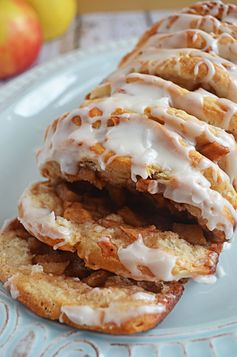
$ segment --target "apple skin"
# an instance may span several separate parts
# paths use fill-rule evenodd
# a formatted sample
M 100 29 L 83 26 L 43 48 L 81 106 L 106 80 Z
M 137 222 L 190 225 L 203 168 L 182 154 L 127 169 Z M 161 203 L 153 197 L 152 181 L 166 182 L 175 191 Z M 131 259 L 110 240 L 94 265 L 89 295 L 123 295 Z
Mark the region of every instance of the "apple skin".
M 29 67 L 36 59 L 39 53 L 42 43 L 42 32 L 40 23 L 37 15 L 33 9 L 23 0 L 0 0 L 0 79 L 5 79 L 20 73 Z

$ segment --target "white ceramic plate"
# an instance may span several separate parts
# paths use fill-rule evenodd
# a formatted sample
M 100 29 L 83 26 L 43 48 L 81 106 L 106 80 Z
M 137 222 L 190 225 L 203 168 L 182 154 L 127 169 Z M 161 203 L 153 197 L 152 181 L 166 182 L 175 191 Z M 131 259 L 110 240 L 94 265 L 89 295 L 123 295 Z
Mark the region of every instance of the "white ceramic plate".
M 213 356 L 224 357 L 237 356 L 237 263 L 236 259 L 237 242 L 234 242 L 231 249 L 223 253 L 221 263 L 227 274 L 213 285 L 204 285 L 191 282 L 187 286 L 183 297 L 175 309 L 162 324 L 155 329 L 143 334 L 127 337 L 114 337 L 101 334 L 77 331 L 59 324 L 38 318 L 17 302 L 12 300 L 1 286 L 0 289 L 0 356 L 90 356 L 130 356 L 139 357 L 148 356 L 170 357 L 174 356 L 199 357 Z M 114 68 L 122 55 L 132 47 L 133 41 L 123 41 L 85 51 L 77 51 L 35 69 L 20 77 L 0 90 L 0 217 L 1 223 L 7 218 L 15 216 L 17 200 L 26 186 L 39 178 L 34 157 L 35 149 L 41 145 L 44 129 L 52 119 L 63 112 L 78 106 L 84 95 Z

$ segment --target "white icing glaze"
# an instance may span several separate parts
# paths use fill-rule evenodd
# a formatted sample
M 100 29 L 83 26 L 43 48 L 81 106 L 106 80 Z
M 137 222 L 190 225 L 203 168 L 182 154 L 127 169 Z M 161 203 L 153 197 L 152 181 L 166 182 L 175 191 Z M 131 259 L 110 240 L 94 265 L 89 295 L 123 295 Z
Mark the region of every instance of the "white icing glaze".
M 100 310 L 89 306 L 90 305 L 86 305 L 82 306 L 62 306 L 61 311 L 63 313 L 73 322 L 79 325 L 96 326 L 100 326 L 101 324 L 101 315 L 102 315 Z
M 156 301 L 156 296 L 148 293 L 142 292 L 137 292 L 133 294 L 132 297 L 133 298 L 137 300 L 142 300 L 149 301 L 153 302 Z
M 59 321 L 60 323 L 64 323 L 63 315 L 64 315 L 61 311 L 61 314 L 59 316 Z
M 217 279 L 217 278 L 221 278 L 225 276 L 226 274 L 223 268 L 219 263 L 216 268 L 216 274 L 203 276 L 199 276 L 194 278 L 193 280 L 198 283 L 211 284 L 212 284 L 216 283 Z M 229 244 L 228 242 L 227 244 Z
M 237 18 L 230 15 L 228 17 L 227 15 L 224 19 L 225 22 L 228 22 L 232 24 L 237 25 Z
M 211 97 L 215 98 L 217 102 L 221 107 L 222 103 L 228 109 L 224 115 L 224 120 L 220 124 L 223 129 L 229 129 L 230 122 L 233 116 L 237 114 L 237 104 L 227 99 L 223 98 L 219 98 L 213 94 L 209 92 L 202 89 L 199 89 L 193 92 L 189 92 L 185 95 L 181 96 L 177 95 L 174 99 L 174 105 L 178 108 L 182 109 L 202 120 L 205 120 L 205 114 L 203 110 L 203 102 L 205 97 Z
M 196 138 L 205 136 L 209 142 L 217 142 L 221 145 L 228 148 L 230 152 L 224 159 L 226 163 L 224 169 L 228 174 L 232 183 L 236 183 L 237 173 L 237 163 L 235 159 L 237 156 L 237 148 L 236 143 L 233 137 L 222 130 L 218 128 L 214 128 L 203 122 L 193 117 L 185 120 L 175 115 L 171 115 L 167 113 L 169 106 L 177 106 L 178 102 L 183 103 L 188 95 L 180 95 L 175 85 L 168 81 L 152 76 L 134 73 L 128 76 L 128 79 L 136 78 L 137 82 L 134 82 L 123 85 L 118 89 L 116 82 L 113 87 L 113 90 L 121 90 L 128 95 L 139 96 L 139 100 L 142 104 L 142 107 L 137 106 L 137 111 L 143 113 L 145 107 L 151 107 L 153 116 L 161 117 L 165 124 L 166 125 L 176 131 L 194 144 L 196 143 Z M 204 97 L 210 93 L 202 89 L 195 92 L 190 92 L 194 100 L 200 95 Z M 222 101 L 230 102 L 224 99 Z M 209 95 L 216 98 L 218 97 L 211 95 Z M 180 100 L 176 98 L 180 96 Z M 132 97 L 130 101 L 134 101 Z
M 65 242 L 70 240 L 71 233 L 70 228 L 66 226 L 67 220 L 61 217 L 59 223 L 57 218 L 55 217 L 55 213 L 46 208 L 37 207 L 37 205 L 31 197 L 31 192 L 30 194 L 31 187 L 28 187 L 23 193 L 19 200 L 19 205 L 20 203 L 23 211 L 21 215 L 18 219 L 28 231 L 29 231 L 35 236 L 44 236 L 48 237 L 52 239 L 62 239 L 63 241 L 62 246 Z M 58 244 L 58 247 L 54 247 L 56 250 L 62 244 Z M 65 226 L 62 224 L 65 223 Z
M 133 277 L 139 279 L 139 280 L 146 279 L 146 274 L 142 273 L 139 267 L 147 267 L 158 280 L 171 281 L 176 279 L 172 272 L 176 262 L 176 257 L 163 251 L 158 249 L 150 248 L 144 245 L 143 239 L 141 235 L 139 235 L 136 241 L 129 245 L 125 248 L 120 248 L 118 251 L 118 256 L 121 262 L 128 271 L 132 273 Z
M 158 26 L 157 33 L 171 33 L 176 32 L 181 30 L 192 29 L 199 29 L 204 31 L 208 33 L 215 33 L 217 28 L 221 33 L 231 33 L 231 30 L 227 24 L 221 22 L 212 16 L 210 15 L 203 16 L 194 14 L 189 14 L 181 13 L 183 14 L 174 15 L 168 17 L 160 21 Z
M 205 1 L 207 2 L 202 1 L 198 2 L 193 6 L 187 7 L 182 10 L 183 13 L 199 13 L 203 11 L 212 16 L 215 17 L 221 18 L 222 21 L 226 21 L 225 18 L 229 15 L 231 14 L 232 16 L 236 17 L 236 6 L 233 4 L 226 4 L 221 1 L 221 0 L 218 0 L 214 1 Z
M 216 97 L 203 89 L 183 95 L 178 91 L 178 87 L 173 84 L 158 77 L 134 73 L 135 74 L 128 75 L 127 79 L 136 79 L 136 82 L 124 84 L 118 83 L 114 83 L 112 87 L 113 91 L 120 91 L 136 98 L 139 98 L 139 105 L 135 108 L 138 112 L 143 113 L 145 108 L 149 106 L 152 110 L 152 114 L 158 117 L 162 117 L 166 126 L 176 131 L 190 141 L 195 145 L 197 138 L 204 135 L 209 142 L 217 142 L 221 145 L 228 148 L 230 152 L 224 159 L 226 162 L 224 169 L 228 174 L 232 183 L 235 183 L 237 176 L 237 163 L 235 159 L 237 156 L 237 148 L 236 143 L 233 137 L 222 130 L 218 128 L 214 128 L 207 124 L 193 117 L 186 120 L 175 115 L 171 115 L 167 113 L 169 105 L 179 108 L 183 108 L 192 112 L 198 112 L 198 105 L 202 107 L 203 98 L 207 96 Z M 234 113 L 237 113 L 237 105 L 226 99 L 219 99 L 220 103 L 227 105 L 229 109 L 226 114 L 231 118 Z M 225 115 L 223 126 L 228 126 Z M 130 102 L 134 103 L 134 98 L 132 97 Z M 128 109 L 133 109 L 131 103 Z
M 76 306 L 78 305 L 68 306 L 62 306 L 61 311 L 64 314 L 73 322 L 79 325 L 96 326 L 100 326 L 107 323 L 113 323 L 119 326 L 123 323 L 130 319 L 141 315 L 152 314 L 159 314 L 165 311 L 165 306 L 159 303 L 157 304 L 149 304 L 145 305 L 135 306 L 131 308 L 123 310 L 121 308 L 121 303 L 115 302 L 110 303 L 108 307 L 100 308 L 95 308 L 88 305 Z M 61 319 L 62 322 L 62 316 Z
M 216 283 L 217 279 L 215 275 L 208 275 L 204 276 L 199 276 L 194 278 L 193 280 L 198 283 L 208 284 L 212 284 Z
M 223 245 L 223 249 L 221 250 L 225 251 L 230 250 L 232 246 L 232 243 L 228 242 L 224 242 Z
M 163 66 L 166 61 L 170 61 L 171 57 L 176 63 L 179 63 L 181 59 L 187 56 L 196 58 L 200 58 L 200 60 L 195 67 L 194 72 L 194 82 L 199 73 L 199 68 L 204 63 L 207 67 L 207 75 L 199 82 L 204 84 L 210 88 L 214 88 L 217 93 L 219 89 L 213 75 L 216 73 L 216 67 L 223 71 L 230 81 L 229 88 L 227 95 L 228 98 L 236 102 L 237 100 L 237 66 L 231 62 L 214 55 L 195 49 L 158 49 L 153 47 L 151 48 L 145 48 L 134 60 L 127 63 L 122 67 L 111 74 L 107 79 L 109 81 L 115 81 L 123 75 L 126 75 L 131 72 L 140 72 L 146 63 L 148 74 L 157 75 L 157 70 Z M 180 74 L 177 70 L 177 74 L 180 75 Z
M 228 4 L 225 4 L 221 1 L 216 1 L 215 3 L 213 2 L 211 3 L 212 7 L 210 10 L 208 7 L 209 14 L 214 17 L 218 15 L 220 16 L 220 13 L 222 13 L 222 20 L 225 21 L 226 21 L 225 18 L 226 18 L 228 14 L 229 6 Z M 200 4 L 201 5 L 202 5 L 201 1 Z
M 163 192 L 164 196 L 176 202 L 190 204 L 201 209 L 203 216 L 207 221 L 207 227 L 211 230 L 217 228 L 224 231 L 228 239 L 232 236 L 233 228 L 227 218 L 223 213 L 223 205 L 225 205 L 236 220 L 236 213 L 230 203 L 217 192 L 210 189 L 210 184 L 202 173 L 203 168 L 210 167 L 225 181 L 229 181 L 228 176 L 212 162 L 204 157 L 197 167 L 193 167 L 188 154 L 195 149 L 191 142 L 180 144 L 181 136 L 176 132 L 142 115 L 135 113 L 127 113 L 119 115 L 120 119 L 119 125 L 112 127 L 107 127 L 107 120 L 116 108 L 122 107 L 132 111 L 135 102 L 143 102 L 141 110 L 146 102 L 145 97 L 134 96 L 134 98 L 117 92 L 116 95 L 105 99 L 95 105 L 104 114 L 98 117 L 90 118 L 87 113 L 95 106 L 93 103 L 87 107 L 73 111 L 67 117 L 59 122 L 55 132 L 51 130 L 48 134 L 44 148 L 38 155 L 38 161 L 39 167 L 49 160 L 54 160 L 58 162 L 63 173 L 77 173 L 78 164 L 85 158 L 96 163 L 98 170 L 104 170 L 106 165 L 101 165 L 104 155 L 98 157 L 89 147 L 99 142 L 105 147 L 105 152 L 110 151 L 116 153 L 110 160 L 117 156 L 130 156 L 132 160 L 131 175 L 132 180 L 136 181 L 137 176 L 144 178 L 149 177 L 148 167 L 151 166 L 159 168 L 168 173 L 169 177 L 174 177 L 176 183 L 174 187 L 172 180 L 164 180 L 157 178 L 163 185 L 163 189 L 158 192 Z M 157 108 L 167 108 L 168 98 L 163 98 L 156 102 Z M 74 125 L 70 119 L 79 114 L 81 118 L 81 127 Z M 101 126 L 94 130 L 91 124 L 97 119 L 101 119 Z M 206 128 L 206 123 L 200 126 Z M 130 139 L 133 132 L 133 140 Z M 183 171 L 186 174 L 184 178 Z
M 190 30 L 186 29 L 184 30 L 167 34 L 161 34 L 159 33 L 154 35 L 149 38 L 142 48 L 143 51 L 149 47 L 153 47 L 166 49 L 191 48 L 195 48 L 201 44 L 202 44 L 201 50 L 214 53 L 223 58 L 230 60 L 235 64 L 237 61 L 237 42 L 229 33 L 224 33 L 220 35 L 215 37 L 211 34 L 210 34 L 198 29 L 194 29 Z M 199 38 L 205 42 L 197 42 Z M 138 52 L 137 50 L 132 57 L 133 58 Z M 192 36 L 192 42 L 188 39 Z
M 218 255 L 219 257 L 218 253 L 214 252 L 213 251 L 210 255 L 209 253 L 209 262 L 212 263 L 212 266 L 216 266 L 216 264 L 218 261 Z
M 133 307 L 125 310 L 121 310 L 120 303 L 114 302 L 113 302 L 105 312 L 104 317 L 104 322 L 107 323 L 114 323 L 118 325 L 120 325 L 124 322 L 132 318 L 134 318 L 140 315 L 153 314 L 160 314 L 164 312 L 166 310 L 164 305 L 160 303 L 155 304 L 151 304 L 136 306 Z
M 216 270 L 216 274 L 218 278 L 222 278 L 222 277 L 226 276 L 226 273 L 223 267 L 219 264 L 218 263 Z
M 219 98 L 213 94 L 201 88 L 195 91 L 184 94 L 179 88 L 179 87 L 171 82 L 158 77 L 136 73 L 132 73 L 127 76 L 127 78 L 136 78 L 138 81 L 139 79 L 143 82 L 136 84 L 142 88 L 142 83 L 143 83 L 143 90 L 139 90 L 143 93 L 143 97 L 147 95 L 150 98 L 157 99 L 161 99 L 163 95 L 163 97 L 167 97 L 170 105 L 178 109 L 183 109 L 188 113 L 195 116 L 201 120 L 205 121 L 205 114 L 203 111 L 203 102 L 205 97 L 211 97 L 215 98 L 218 104 L 225 106 L 227 110 L 224 116 L 224 120 L 221 124 L 224 129 L 228 129 L 231 120 L 233 115 L 237 115 L 237 104 L 227 99 L 223 98 Z M 135 95 L 134 91 L 131 90 L 132 86 L 126 86 L 122 84 L 120 79 L 119 83 L 113 82 L 112 85 L 113 91 L 118 90 L 119 86 L 126 91 L 127 94 Z M 216 139 L 216 141 L 221 134 L 221 130 L 219 130 Z M 155 105 L 155 101 L 146 104 L 148 105 Z
M 14 276 L 12 276 L 3 284 L 4 288 L 8 289 L 12 298 L 15 299 L 16 299 L 20 296 L 20 292 L 19 291 L 14 284 Z
M 109 237 L 107 236 L 101 236 L 98 240 L 98 242 L 107 242 L 108 243 L 109 242 L 110 244 L 111 241 Z
M 237 25 L 237 9 L 236 5 L 232 4 L 226 4 L 221 1 L 218 1 L 214 2 L 216 3 L 212 2 L 212 9 L 208 8 L 208 13 L 212 16 L 216 17 L 220 17 L 222 21 L 230 23 L 234 25 Z M 201 6 L 204 6 L 202 5 L 204 4 L 200 3 Z
M 53 249 L 56 250 L 60 248 L 65 245 L 65 237 L 64 240 L 58 243 L 53 246 Z

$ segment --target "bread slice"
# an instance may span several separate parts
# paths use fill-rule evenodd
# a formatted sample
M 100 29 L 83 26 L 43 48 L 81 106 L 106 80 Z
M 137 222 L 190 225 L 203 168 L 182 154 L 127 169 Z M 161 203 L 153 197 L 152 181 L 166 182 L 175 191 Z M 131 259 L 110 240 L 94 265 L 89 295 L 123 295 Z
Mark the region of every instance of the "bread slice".
M 146 48 L 150 47 L 159 48 L 173 49 L 184 48 L 192 48 L 204 51 L 205 52 L 211 52 L 236 64 L 237 60 L 236 39 L 229 34 L 228 35 L 209 33 L 199 29 L 187 29 L 189 28 L 178 31 L 169 33 L 156 33 L 146 39 L 143 43 L 139 41 L 139 46 L 136 46 L 134 50 L 127 54 L 123 60 L 123 63 L 127 63 L 139 55 L 139 53 Z
M 0 234 L 0 279 L 9 290 L 13 298 L 18 300 L 39 316 L 52 320 L 57 320 L 77 328 L 103 332 L 111 334 L 130 334 L 145 331 L 155 326 L 167 316 L 182 295 L 183 289 L 182 284 L 177 282 L 168 284 L 164 283 L 157 284 L 153 283 L 148 284 L 143 282 L 137 283 L 131 280 L 125 279 L 102 270 L 94 272 L 84 267 L 83 263 L 74 253 L 57 252 L 36 240 L 25 231 L 18 221 L 14 221 Z
M 117 82 L 105 82 L 93 89 L 87 96 L 87 100 L 82 104 L 85 105 L 96 100 L 121 93 L 125 94 L 133 101 L 138 92 L 141 96 L 142 104 L 135 109 L 142 114 L 146 113 L 147 116 L 156 120 L 165 125 L 169 125 L 180 133 L 192 142 L 197 142 L 198 150 L 206 156 L 208 153 L 203 151 L 204 145 L 210 151 L 208 156 L 215 155 L 211 158 L 216 162 L 223 157 L 227 158 L 231 156 L 226 154 L 233 153 L 233 157 L 236 157 L 236 144 L 234 138 L 230 135 L 224 133 L 223 129 L 237 137 L 237 104 L 229 100 L 223 98 L 219 98 L 211 93 L 200 88 L 195 91 L 191 91 L 179 86 L 172 82 L 155 76 L 137 73 L 132 73 Z M 159 101 L 166 99 L 169 105 L 166 115 L 161 112 L 161 102 Z M 216 149 L 210 144 L 216 144 Z M 207 123 L 212 125 L 205 125 L 202 121 Z M 226 164 L 228 167 L 233 165 Z M 227 151 L 222 149 L 227 148 Z
M 188 10 L 183 13 L 174 14 L 160 20 L 152 25 L 140 38 L 136 46 L 137 49 L 142 47 L 151 37 L 159 33 L 173 33 L 179 31 L 194 29 L 200 30 L 209 34 L 214 34 L 218 36 L 223 35 L 222 37 L 230 35 L 233 39 L 237 40 L 237 28 L 234 24 L 226 22 L 222 22 L 213 16 L 209 14 L 203 15 L 196 13 L 192 13 Z M 121 66 L 125 65 L 130 56 L 130 52 L 124 56 L 120 62 Z
M 213 54 L 200 51 L 202 50 L 181 48 L 176 49 L 164 48 L 158 49 L 154 47 L 150 47 L 148 48 L 142 48 L 138 55 L 130 61 L 125 61 L 122 66 L 107 78 L 108 81 L 112 81 L 118 78 L 122 75 L 126 75 L 135 72 L 155 75 L 171 81 L 189 90 L 194 90 L 200 87 L 209 90 L 218 96 L 237 102 L 236 87 L 236 80 L 237 66 L 231 62 Z
M 53 185 L 47 182 L 41 182 L 29 187 L 23 194 L 19 202 L 19 219 L 26 229 L 34 236 L 43 242 L 57 249 L 69 251 L 77 251 L 79 257 L 83 259 L 88 267 L 92 269 L 104 269 L 123 276 L 137 280 L 158 281 L 162 280 L 167 281 L 178 280 L 185 278 L 214 274 L 222 244 L 216 244 L 208 243 L 201 228 L 194 224 L 169 223 L 157 220 L 158 211 L 152 211 L 146 202 L 142 202 L 142 208 L 139 212 L 126 206 L 129 202 L 124 202 L 122 206 L 115 207 L 105 192 L 98 193 L 96 198 L 94 192 L 75 194 L 64 184 Z M 169 224 L 170 230 L 159 228 Z M 132 200 L 130 195 L 128 201 Z M 155 222 L 156 226 L 150 224 Z M 174 230 L 179 233 L 172 232 Z
M 224 3 L 221 1 L 201 1 L 187 7 L 183 9 L 182 8 L 182 13 L 195 14 L 197 14 L 203 16 L 210 15 L 218 19 L 218 20 L 230 23 L 235 23 L 237 22 L 232 20 L 237 19 L 237 8 L 236 4 L 228 4 Z

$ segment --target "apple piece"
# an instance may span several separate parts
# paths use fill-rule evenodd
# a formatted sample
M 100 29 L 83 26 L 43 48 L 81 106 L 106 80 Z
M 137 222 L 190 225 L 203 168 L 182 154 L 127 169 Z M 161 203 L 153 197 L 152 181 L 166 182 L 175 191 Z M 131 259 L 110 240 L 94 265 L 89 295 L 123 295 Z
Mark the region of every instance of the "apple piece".
M 0 79 L 5 79 L 20 73 L 33 64 L 39 53 L 42 43 L 42 32 L 40 23 L 37 15 L 32 7 L 23 0 L 0 0 Z
M 63 34 L 67 30 L 77 13 L 77 0 L 27 0 L 32 6 L 35 10 L 39 16 L 43 31 L 43 37 L 45 41 L 51 40 Z

